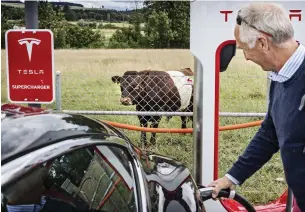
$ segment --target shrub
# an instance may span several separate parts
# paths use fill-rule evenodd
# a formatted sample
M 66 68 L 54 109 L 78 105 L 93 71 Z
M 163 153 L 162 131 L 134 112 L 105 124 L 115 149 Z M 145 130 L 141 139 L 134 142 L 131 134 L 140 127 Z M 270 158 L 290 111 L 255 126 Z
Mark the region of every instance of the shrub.
M 110 23 L 103 25 L 102 28 L 107 29 L 121 29 L 121 27 L 119 27 L 113 24 L 108 24 Z
M 109 40 L 108 48 L 144 48 L 146 45 L 146 40 L 141 33 L 142 32 L 136 31 L 134 27 L 130 27 L 128 28 L 123 28 L 116 31 Z

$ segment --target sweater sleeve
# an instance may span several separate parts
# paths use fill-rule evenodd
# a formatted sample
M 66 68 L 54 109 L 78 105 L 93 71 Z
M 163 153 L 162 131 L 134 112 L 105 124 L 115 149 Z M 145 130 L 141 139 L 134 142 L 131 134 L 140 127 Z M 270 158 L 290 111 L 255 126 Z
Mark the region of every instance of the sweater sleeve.
M 275 129 L 272 118 L 268 109 L 268 112 L 263 122 L 262 123 L 260 128 L 251 141 L 244 152 L 233 165 L 228 172 L 229 176 L 230 175 L 238 181 L 240 185 L 262 167 L 265 163 L 269 161 L 275 152 L 276 153 L 279 149 L 278 141 Z

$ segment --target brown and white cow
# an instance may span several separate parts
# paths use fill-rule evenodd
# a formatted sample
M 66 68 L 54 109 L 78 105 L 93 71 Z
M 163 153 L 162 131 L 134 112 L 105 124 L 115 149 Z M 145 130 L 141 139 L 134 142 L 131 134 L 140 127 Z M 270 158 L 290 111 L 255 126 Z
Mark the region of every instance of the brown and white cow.
M 120 102 L 124 105 L 136 105 L 136 111 L 159 111 L 173 112 L 177 111 L 186 112 L 193 112 L 193 80 L 188 76 L 194 76 L 194 74 L 190 68 L 187 68 L 175 71 L 163 71 L 147 70 L 136 72 L 138 71 L 127 71 L 121 76 L 112 76 L 112 82 L 120 84 L 121 94 Z M 163 116 L 138 115 L 141 127 L 148 127 L 148 121 L 152 123 L 150 127 L 157 128 L 162 117 Z M 182 123 L 181 127 L 186 129 L 187 116 L 181 116 Z M 146 147 L 146 133 L 141 131 L 141 141 Z M 150 143 L 155 144 L 155 133 L 152 133 Z M 193 121 L 192 117 L 188 118 Z M 172 117 L 168 117 L 169 120 Z

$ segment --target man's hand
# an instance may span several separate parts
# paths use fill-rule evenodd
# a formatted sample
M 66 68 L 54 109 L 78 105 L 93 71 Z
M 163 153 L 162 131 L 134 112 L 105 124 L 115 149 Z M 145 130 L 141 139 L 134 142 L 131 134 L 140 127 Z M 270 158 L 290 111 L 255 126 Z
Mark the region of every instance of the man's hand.
M 231 180 L 225 176 L 221 178 L 214 181 L 207 186 L 210 187 L 215 187 L 213 191 L 212 196 L 215 200 L 218 195 L 221 189 L 225 189 L 230 188 L 232 190 L 236 189 L 235 188 L 235 186 Z

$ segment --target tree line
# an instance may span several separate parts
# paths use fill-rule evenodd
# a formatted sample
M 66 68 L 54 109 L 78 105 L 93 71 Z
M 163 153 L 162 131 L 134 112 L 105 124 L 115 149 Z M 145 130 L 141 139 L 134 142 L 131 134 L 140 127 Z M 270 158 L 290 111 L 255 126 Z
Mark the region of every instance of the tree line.
M 150 1 L 144 0 L 144 8 L 129 11 L 128 15 L 129 27 L 119 28 L 113 25 L 106 25 L 102 22 L 97 21 L 99 28 L 117 28 L 116 32 L 108 39 L 97 29 L 97 24 L 71 24 L 70 14 L 69 11 L 78 11 L 67 6 L 60 7 L 45 1 L 39 1 L 38 12 L 40 29 L 49 29 L 53 31 L 54 37 L 54 49 L 69 48 L 189 48 L 190 14 L 190 1 Z M 5 34 L 6 30 L 10 29 L 16 24 L 24 24 L 24 8 L 22 10 L 23 14 L 18 16 L 18 20 L 13 21 L 6 11 L 2 8 L 1 19 L 2 47 L 5 48 Z M 93 14 L 90 18 L 96 18 Z M 128 13 L 121 12 L 126 15 Z M 14 13 L 8 13 L 11 15 Z M 16 8 L 16 10 L 21 8 Z
M 62 2 L 48 2 L 53 8 L 55 10 L 62 10 L 64 16 L 67 21 L 78 21 L 82 19 L 93 21 L 101 21 L 101 20 L 109 22 L 117 22 L 128 21 L 130 16 L 131 11 L 119 11 L 111 9 L 104 9 L 104 7 L 98 8 L 84 8 L 80 7 L 76 4 L 73 9 L 71 5 L 75 4 L 70 3 L 64 4 L 59 4 Z M 1 12 L 4 16 L 10 20 L 19 20 L 24 18 L 24 8 L 20 7 L 9 6 L 4 4 L 2 4 Z

